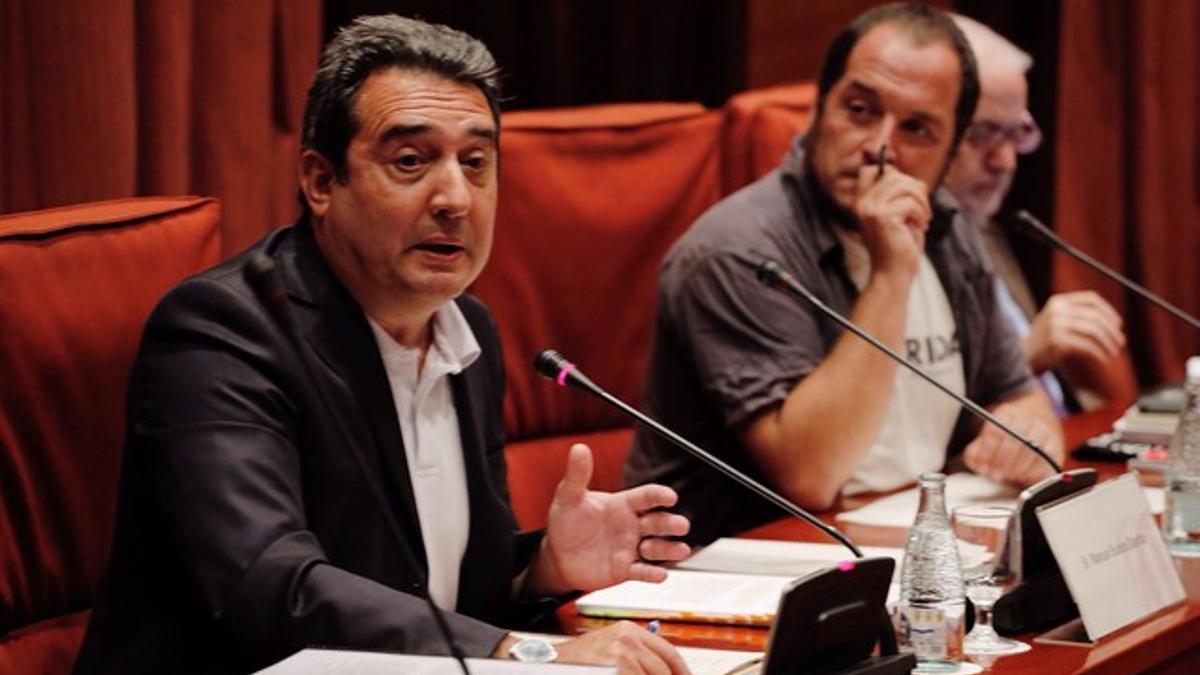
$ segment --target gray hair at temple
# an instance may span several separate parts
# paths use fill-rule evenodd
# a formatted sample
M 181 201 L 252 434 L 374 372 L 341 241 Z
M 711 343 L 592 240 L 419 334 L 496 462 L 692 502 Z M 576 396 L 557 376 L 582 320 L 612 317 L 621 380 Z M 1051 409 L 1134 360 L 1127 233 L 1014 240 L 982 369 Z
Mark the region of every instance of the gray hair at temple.
M 385 68 L 410 68 L 435 74 L 478 88 L 486 98 L 498 131 L 500 91 L 498 68 L 492 55 L 482 42 L 465 33 L 445 26 L 391 14 L 359 17 L 342 30 L 326 45 L 308 93 L 303 119 L 301 149 L 314 149 L 329 161 L 337 178 L 344 181 L 347 146 L 359 127 L 354 115 L 354 102 L 360 86 L 372 73 Z
M 986 70 L 989 66 L 1000 65 L 1011 67 L 1025 74 L 1032 66 L 1034 61 L 1032 56 L 989 27 L 971 18 L 953 13 L 947 14 L 964 35 L 976 56 L 977 66 L 980 71 Z

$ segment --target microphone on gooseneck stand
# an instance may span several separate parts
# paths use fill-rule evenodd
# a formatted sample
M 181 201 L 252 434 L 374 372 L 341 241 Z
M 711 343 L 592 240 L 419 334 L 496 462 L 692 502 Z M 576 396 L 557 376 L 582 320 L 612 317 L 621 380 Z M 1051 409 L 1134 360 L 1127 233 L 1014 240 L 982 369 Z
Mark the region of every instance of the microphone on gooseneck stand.
M 1140 285 L 1108 267 L 1091 256 L 1063 240 L 1042 222 L 1025 210 L 1019 210 L 1011 221 L 1018 231 L 1033 238 L 1044 240 L 1098 272 L 1138 295 L 1193 328 L 1200 329 L 1200 320 Z
M 244 271 L 244 277 L 258 298 L 269 311 L 274 321 L 283 332 L 302 365 L 300 379 L 316 396 L 317 413 L 330 422 L 334 428 L 333 439 L 326 430 L 324 441 L 333 447 L 340 445 L 346 449 L 352 446 L 350 426 L 320 377 L 314 358 L 303 342 L 290 311 L 285 290 L 280 280 L 273 260 L 264 253 L 260 252 L 252 256 Z M 420 576 L 422 596 L 449 651 L 458 663 L 464 675 L 469 675 L 464 655 L 454 640 L 441 609 L 435 604 L 428 590 L 428 580 L 423 573 L 423 569 L 409 548 L 400 546 L 408 565 Z M 365 475 L 371 472 L 357 453 L 350 453 L 358 462 Z M 367 480 L 372 490 L 379 491 L 376 482 Z M 382 503 L 388 502 L 383 494 L 376 494 Z M 388 523 L 395 529 L 397 524 L 391 518 Z M 398 539 L 403 539 L 402 535 L 397 528 L 395 532 Z
M 1036 510 L 1039 506 L 1086 490 L 1096 483 L 1096 471 L 1086 468 L 1074 469 L 1066 472 L 1038 445 L 999 420 L 976 403 L 950 390 L 908 362 L 893 350 L 828 306 L 804 287 L 775 261 L 766 259 L 757 267 L 758 279 L 767 285 L 802 297 L 827 316 L 954 399 L 975 414 L 996 426 L 1035 453 L 1051 466 L 1056 474 L 1023 491 L 1006 539 L 1005 564 L 1016 573 L 1017 583 L 994 606 L 994 626 L 1000 631 L 1009 634 L 1024 632 L 1046 625 L 1056 625 L 1078 614 L 1060 570 L 1050 550 L 1036 516 Z
M 796 280 L 792 274 L 785 270 L 774 260 L 766 259 L 757 267 L 757 276 L 760 281 L 772 288 L 788 291 L 805 299 L 824 314 L 898 363 L 954 399 L 974 414 L 997 427 L 1035 453 L 1047 463 L 1057 475 L 1062 473 L 1062 467 L 1033 441 L 997 418 L 988 411 L 971 400 L 953 391 L 910 363 L 892 349 L 824 303 Z
M 858 567 L 838 567 L 841 572 L 861 574 L 862 586 L 882 581 L 881 589 L 886 589 L 894 567 L 894 561 L 864 558 L 863 553 L 847 536 L 776 492 L 601 388 L 554 349 L 546 349 L 536 356 L 532 365 L 538 373 L 562 386 L 571 386 L 607 402 L 671 443 L 790 514 L 807 522 L 846 547 L 858 560 Z M 838 622 L 846 640 L 853 642 L 850 618 L 857 612 L 866 611 L 867 603 L 856 598 L 842 603 L 833 595 L 847 592 L 846 582 L 827 577 L 814 580 L 813 593 L 817 598 L 809 598 L 804 593 L 789 591 L 785 596 L 775 623 L 783 632 L 813 630 L 811 623 L 800 628 L 792 624 L 805 622 L 798 612 L 789 612 L 799 605 L 807 605 L 806 611 L 818 613 L 811 621 L 819 626 L 815 632 L 828 638 L 829 633 L 821 633 Z M 862 645 L 841 644 L 830 651 L 831 644 L 821 644 L 825 651 L 819 655 L 841 673 L 875 673 L 908 672 L 908 669 L 890 670 L 900 664 L 908 664 L 912 655 L 897 655 L 895 633 L 880 596 L 882 619 L 876 624 L 881 657 L 856 663 L 849 655 Z M 774 640 L 774 628 L 768 651 L 766 672 L 776 672 L 777 667 L 787 668 L 789 672 L 816 672 L 814 656 L 811 652 L 802 657 L 795 651 L 798 643 L 794 634 Z M 823 610 L 812 606 L 816 601 L 837 605 Z M 874 642 L 873 637 L 866 646 L 867 654 Z M 805 664 L 795 663 L 797 659 L 807 660 Z

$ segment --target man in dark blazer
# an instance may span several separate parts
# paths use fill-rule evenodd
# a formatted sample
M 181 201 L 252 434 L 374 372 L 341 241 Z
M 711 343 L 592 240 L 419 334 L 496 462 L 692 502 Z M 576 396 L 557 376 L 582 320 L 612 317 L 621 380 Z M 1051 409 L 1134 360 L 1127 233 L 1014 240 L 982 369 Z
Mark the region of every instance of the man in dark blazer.
M 687 519 L 661 511 L 676 501 L 671 489 L 654 485 L 614 494 L 587 491 L 592 459 L 586 445 L 573 447 L 544 532 L 519 534 L 508 501 L 503 450 L 503 368 L 496 330 L 484 305 L 464 293 L 490 253 L 497 187 L 499 118 L 496 67 L 483 44 L 445 27 L 388 16 L 360 19 L 328 44 L 308 97 L 299 174 L 305 214 L 297 225 L 276 231 L 241 255 L 178 286 L 158 305 L 147 326 L 129 388 L 128 433 L 113 557 L 81 651 L 77 672 L 248 672 L 312 644 L 442 655 L 449 651 L 423 596 L 442 606 L 453 641 L 464 654 L 618 665 L 626 672 L 684 672 L 686 667 L 669 643 L 630 624 L 620 624 L 556 646 L 522 643 L 494 624 L 517 626 L 529 601 L 632 579 L 660 581 L 666 572 L 654 562 L 684 558 L 687 546 L 662 538 L 687 533 Z M 246 271 L 274 267 L 279 292 L 251 287 Z M 290 315 L 300 339 L 297 350 L 277 316 Z

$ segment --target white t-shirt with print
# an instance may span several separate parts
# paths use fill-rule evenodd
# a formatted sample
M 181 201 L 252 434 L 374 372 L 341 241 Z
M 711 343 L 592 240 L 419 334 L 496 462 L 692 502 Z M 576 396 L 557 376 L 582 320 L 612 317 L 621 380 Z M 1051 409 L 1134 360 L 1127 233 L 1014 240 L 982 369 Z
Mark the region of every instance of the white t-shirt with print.
M 843 488 L 844 494 L 892 490 L 914 482 L 922 472 L 941 470 L 945 461 L 945 451 L 961 408 L 960 404 L 909 370 L 897 366 L 894 384 L 884 381 L 864 383 L 864 386 L 892 386 L 894 390 L 880 434 Z M 919 269 L 910 289 L 904 346 L 899 352 L 909 362 L 955 393 L 966 394 L 961 351 L 953 315 L 946 293 L 929 258 L 922 253 Z M 837 233 L 842 243 L 848 275 L 861 293 L 870 276 L 870 256 L 857 234 L 838 229 Z

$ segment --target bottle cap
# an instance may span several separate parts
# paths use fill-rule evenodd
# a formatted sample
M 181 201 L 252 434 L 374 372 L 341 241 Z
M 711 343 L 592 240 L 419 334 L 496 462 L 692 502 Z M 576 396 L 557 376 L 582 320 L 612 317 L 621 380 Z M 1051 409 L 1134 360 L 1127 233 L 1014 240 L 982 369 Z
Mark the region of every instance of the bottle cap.
M 1186 363 L 1186 378 L 1190 381 L 1200 380 L 1200 356 L 1191 356 Z

